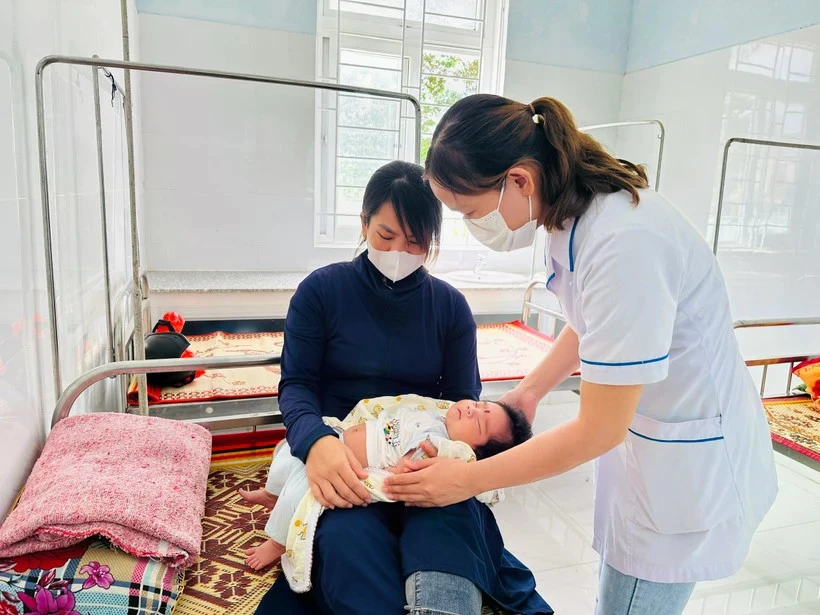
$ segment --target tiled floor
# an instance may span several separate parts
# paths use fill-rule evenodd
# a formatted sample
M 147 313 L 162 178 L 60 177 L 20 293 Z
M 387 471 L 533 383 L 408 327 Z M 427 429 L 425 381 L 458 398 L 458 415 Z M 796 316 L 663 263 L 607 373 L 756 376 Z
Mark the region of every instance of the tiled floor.
M 820 614 L 820 473 L 776 453 L 780 488 L 778 499 L 756 534 L 749 557 L 741 571 L 732 578 L 698 585 L 684 615 L 739 615 L 763 613 L 781 615 Z M 587 464 L 564 475 L 507 491 L 507 501 L 495 510 L 509 550 L 534 570 L 540 592 L 560 615 L 584 615 L 593 613 L 597 586 L 598 556 L 591 548 L 593 523 L 592 464 Z M 535 424 L 536 434 L 577 414 L 577 397 L 570 393 L 553 395 L 539 409 Z

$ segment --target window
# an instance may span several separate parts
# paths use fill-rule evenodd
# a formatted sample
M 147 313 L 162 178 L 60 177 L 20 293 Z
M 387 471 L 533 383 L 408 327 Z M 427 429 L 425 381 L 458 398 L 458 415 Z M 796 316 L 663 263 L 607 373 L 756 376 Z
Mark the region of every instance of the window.
M 424 160 L 435 126 L 447 108 L 462 97 L 479 92 L 500 92 L 503 80 L 503 55 L 507 0 L 319 0 L 319 29 L 317 56 L 318 79 L 330 82 L 409 93 L 422 103 L 422 137 L 420 159 Z M 373 171 L 393 159 L 416 160 L 414 110 L 409 103 L 360 95 L 323 92 L 317 94 L 316 209 L 315 241 L 317 245 L 350 245 L 358 242 L 360 227 L 359 216 L 364 188 Z M 442 242 L 444 248 L 477 245 L 458 216 L 446 210 Z

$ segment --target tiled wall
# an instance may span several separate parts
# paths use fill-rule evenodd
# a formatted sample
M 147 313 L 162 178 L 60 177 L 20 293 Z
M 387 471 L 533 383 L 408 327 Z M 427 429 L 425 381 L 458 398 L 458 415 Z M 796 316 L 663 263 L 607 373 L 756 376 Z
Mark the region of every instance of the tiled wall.
M 733 136 L 820 144 L 820 25 L 783 33 L 626 74 L 620 112 L 622 119 L 657 117 L 665 122 L 668 132 L 661 189 L 711 243 L 713 237 L 724 143 Z M 816 315 L 820 294 L 820 276 L 816 267 L 820 259 L 820 215 L 820 152 L 735 144 L 730 150 L 718 255 L 729 286 L 735 318 L 779 318 Z M 652 134 L 621 133 L 618 144 L 619 151 L 628 157 L 635 148 L 646 148 Z M 798 332 L 789 339 L 775 338 L 795 353 L 795 346 L 805 342 L 805 332 Z M 768 339 L 752 350 L 756 354 L 777 352 Z
M 46 300 L 34 93 L 35 63 L 48 53 L 121 58 L 120 3 L 89 0 L 0 0 L 0 435 L 0 518 L 4 514 L 38 453 L 54 404 L 51 363 L 48 312 Z M 102 258 L 94 117 L 90 70 L 56 66 L 49 68 L 45 92 L 55 254 L 57 259 L 58 319 L 64 384 L 107 359 L 102 282 Z M 110 175 L 108 185 L 111 249 L 117 282 L 124 280 L 125 231 L 122 216 L 122 151 L 116 140 L 120 123 L 111 107 L 104 104 L 105 158 Z M 98 387 L 80 403 L 85 409 L 105 407 L 108 400 L 106 385 Z

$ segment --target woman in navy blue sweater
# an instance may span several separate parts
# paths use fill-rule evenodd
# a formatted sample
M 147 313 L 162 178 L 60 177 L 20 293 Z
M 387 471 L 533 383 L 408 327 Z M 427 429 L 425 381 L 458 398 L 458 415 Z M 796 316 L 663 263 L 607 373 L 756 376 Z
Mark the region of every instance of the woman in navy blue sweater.
M 256 613 L 400 614 L 409 612 L 479 614 L 483 593 L 510 610 L 522 613 L 551 613 L 535 591 L 533 574 L 504 550 L 499 530 L 489 509 L 473 499 L 458 505 L 436 509 L 409 508 L 401 505 L 372 504 L 359 479 L 367 475 L 334 431 L 322 423 L 321 416 L 345 417 L 360 399 L 408 392 L 441 399 L 477 399 L 481 389 L 477 363 L 475 322 L 463 294 L 429 274 L 422 266 L 437 249 L 441 226 L 441 206 L 422 178 L 421 166 L 395 161 L 377 170 L 365 190 L 362 223 L 368 250 L 353 261 L 331 265 L 314 272 L 298 287 L 287 314 L 279 400 L 291 450 L 305 463 L 312 492 L 320 503 L 330 508 L 323 517 L 315 541 L 313 590 L 308 596 L 291 593 L 282 574 L 266 596 Z

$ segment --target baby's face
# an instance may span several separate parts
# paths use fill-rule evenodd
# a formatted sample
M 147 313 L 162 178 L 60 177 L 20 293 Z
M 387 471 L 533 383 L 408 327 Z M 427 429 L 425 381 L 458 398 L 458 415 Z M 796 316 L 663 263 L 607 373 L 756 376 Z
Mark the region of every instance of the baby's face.
M 445 418 L 445 425 L 450 439 L 464 442 L 474 448 L 485 444 L 492 439 L 504 441 L 511 438 L 511 428 L 509 418 L 503 408 L 496 403 L 484 401 L 460 400 L 450 407 Z

